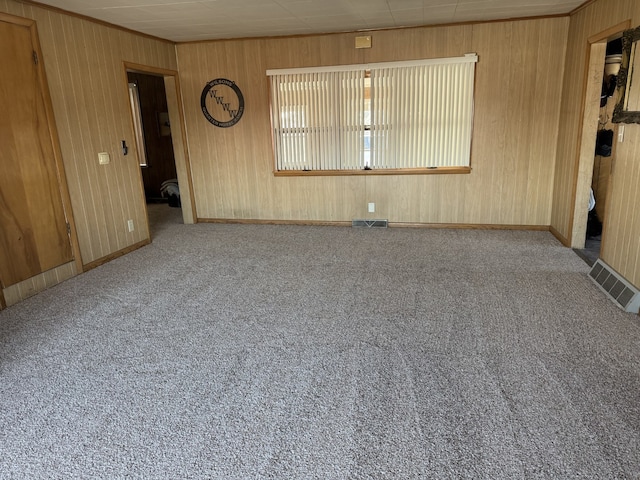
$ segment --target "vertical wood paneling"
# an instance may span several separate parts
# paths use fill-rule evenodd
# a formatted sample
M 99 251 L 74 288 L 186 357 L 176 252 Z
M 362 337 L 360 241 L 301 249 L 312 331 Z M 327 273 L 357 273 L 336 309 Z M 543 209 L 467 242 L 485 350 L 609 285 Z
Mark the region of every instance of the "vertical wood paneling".
M 559 136 L 556 154 L 557 160 L 555 168 L 553 196 L 553 203 L 551 224 L 563 237 L 567 238 L 569 234 L 569 225 L 571 188 L 568 184 L 571 175 L 572 155 L 575 156 L 578 125 L 577 120 L 579 113 L 580 97 L 582 89 L 581 82 L 576 77 L 579 67 L 576 63 L 579 57 L 577 53 L 574 39 L 577 35 L 575 24 L 571 22 L 570 27 L 565 67 L 564 83 L 562 89 L 561 117 L 559 124 Z M 575 122 L 569 122 L 567 118 L 575 118 Z
M 557 83 L 561 77 L 568 18 L 537 20 L 372 32 L 373 48 L 354 49 L 354 33 L 293 38 L 233 40 L 181 45 L 177 47 L 197 210 L 200 218 L 309 220 L 342 221 L 373 216 L 397 222 L 549 225 L 557 129 L 561 93 Z M 472 174 L 462 175 L 287 177 L 274 177 L 270 127 L 269 98 L 266 70 L 271 69 L 456 56 L 478 52 L 475 117 L 472 151 Z M 208 124 L 199 109 L 199 97 L 206 82 L 219 77 L 229 78 L 237 83 L 245 95 L 246 109 L 242 120 L 232 128 L 221 129 Z M 376 214 L 367 213 L 367 202 L 376 202 Z
M 530 126 L 531 135 L 529 173 L 527 177 L 527 191 L 547 192 L 547 195 L 538 195 L 538 201 L 526 203 L 527 216 L 538 218 L 542 215 L 550 215 L 552 203 L 554 171 L 543 159 L 549 155 L 548 146 L 553 147 L 557 140 L 558 124 L 550 121 L 533 121 Z M 550 72 L 537 68 L 534 95 L 535 99 L 547 97 L 548 92 L 560 93 L 560 80 L 564 66 L 566 47 L 566 42 L 556 43 L 555 48 L 547 48 L 546 38 L 554 35 L 553 30 L 553 25 L 547 24 L 541 28 L 538 40 L 538 53 L 540 65 L 550 65 L 553 70 Z M 560 101 L 558 97 L 554 97 L 552 102 L 534 102 L 533 109 L 533 119 L 558 117 Z M 558 41 L 557 35 L 554 41 Z
M 190 164 L 186 148 L 185 133 L 183 130 L 183 112 L 181 103 L 179 97 L 179 83 L 177 77 L 171 76 L 164 79 L 167 98 L 167 103 L 170 120 L 172 141 L 174 146 L 177 177 L 179 182 L 182 201 L 181 205 L 184 223 L 189 224 L 193 224 L 196 217 L 192 192 L 193 188 L 190 173 Z
M 177 69 L 174 44 L 145 37 L 34 6 L 25 6 L 12 0 L 1 0 L 0 11 L 35 19 L 37 23 L 43 54 L 69 187 L 83 264 L 87 264 L 110 255 L 149 238 L 143 192 L 130 119 L 124 61 L 173 70 Z M 112 163 L 104 166 L 98 165 L 97 152 L 109 152 Z M 124 157 L 119 144 L 125 139 L 130 148 L 130 154 Z M 134 219 L 135 232 L 127 232 L 127 219 Z
M 640 3 L 634 0 L 599 0 L 581 10 L 571 18 L 567 48 L 565 78 L 563 85 L 563 92 L 555 176 L 552 218 L 552 226 L 567 239 L 573 233 L 577 235 L 582 232 L 572 232 L 575 224 L 572 214 L 574 207 L 574 188 L 578 173 L 577 155 L 579 146 L 576 140 L 579 136 L 582 120 L 580 116 L 584 93 L 583 83 L 587 58 L 587 44 L 590 37 L 629 19 L 632 27 L 640 25 Z M 640 166 L 638 160 L 640 153 L 640 125 L 625 125 L 625 142 L 617 144 L 609 186 L 607 201 L 601 258 L 636 286 L 640 288 L 640 197 L 637 187 L 640 183 Z
M 613 169 L 607 208 L 605 219 L 602 258 L 635 285 L 640 285 L 640 265 L 638 261 L 640 257 L 640 196 L 638 192 L 638 183 L 640 179 L 640 137 L 637 126 L 626 125 L 625 130 L 625 141 L 618 145 Z
M 13 305 L 42 291 L 66 280 L 78 274 L 75 262 L 70 262 L 26 280 L 18 283 L 2 290 L 7 306 Z

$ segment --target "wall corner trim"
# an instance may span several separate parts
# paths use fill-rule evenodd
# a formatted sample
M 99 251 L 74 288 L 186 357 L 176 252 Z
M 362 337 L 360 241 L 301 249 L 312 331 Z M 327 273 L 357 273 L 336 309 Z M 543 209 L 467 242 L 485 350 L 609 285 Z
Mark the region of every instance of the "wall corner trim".
M 556 237 L 565 247 L 570 247 L 570 243 L 568 239 L 561 234 L 557 229 L 550 225 L 549 229 L 550 233 Z

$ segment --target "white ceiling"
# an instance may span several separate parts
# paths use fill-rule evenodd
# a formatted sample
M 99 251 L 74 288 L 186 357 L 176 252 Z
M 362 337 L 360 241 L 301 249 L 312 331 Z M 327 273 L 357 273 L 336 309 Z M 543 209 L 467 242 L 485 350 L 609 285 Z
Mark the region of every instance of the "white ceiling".
M 566 14 L 582 4 L 586 0 L 38 0 L 38 3 L 49 5 L 104 21 L 136 31 L 177 42 L 213 39 L 309 34 L 478 21 L 546 15 Z

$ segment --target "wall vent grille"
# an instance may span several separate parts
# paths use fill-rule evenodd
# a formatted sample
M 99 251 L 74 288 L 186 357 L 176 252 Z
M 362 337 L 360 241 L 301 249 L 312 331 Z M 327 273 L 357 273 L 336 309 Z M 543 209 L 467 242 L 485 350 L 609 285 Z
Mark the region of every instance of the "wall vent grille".
M 352 222 L 352 227 L 362 227 L 371 228 L 375 227 L 388 228 L 388 220 L 384 219 L 353 219 Z
M 640 292 L 614 270 L 599 258 L 594 264 L 588 275 L 600 289 L 621 308 L 627 312 L 638 313 L 640 306 Z

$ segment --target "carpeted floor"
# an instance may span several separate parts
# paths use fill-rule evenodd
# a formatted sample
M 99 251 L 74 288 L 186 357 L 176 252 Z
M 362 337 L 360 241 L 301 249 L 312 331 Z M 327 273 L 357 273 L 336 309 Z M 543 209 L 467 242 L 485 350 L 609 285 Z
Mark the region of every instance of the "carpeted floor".
M 472 478 L 477 479 L 640 479 L 640 318 L 620 311 L 587 280 L 587 264 L 545 232 L 352 228 L 199 224 L 180 225 L 179 209 L 150 210 L 154 243 L 0 312 L 0 479 L 114 478 L 173 479 L 209 478 L 350 479 Z

